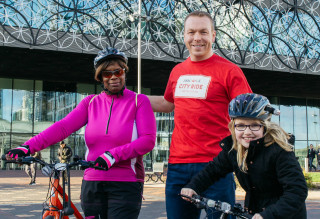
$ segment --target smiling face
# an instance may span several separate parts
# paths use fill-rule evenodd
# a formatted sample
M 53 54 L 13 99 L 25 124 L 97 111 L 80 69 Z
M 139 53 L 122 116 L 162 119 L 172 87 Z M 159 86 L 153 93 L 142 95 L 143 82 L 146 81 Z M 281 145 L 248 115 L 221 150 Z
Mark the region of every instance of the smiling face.
M 102 80 L 105 88 L 109 90 L 112 93 L 117 93 L 120 91 L 121 91 L 125 84 L 125 74 L 127 73 L 125 73 L 118 77 L 114 74 L 110 77 L 112 78 L 103 77 L 102 75 Z M 106 69 L 104 70 L 113 71 L 123 68 L 116 62 L 110 62 L 110 63 L 106 68 Z
M 213 28 L 212 23 L 209 18 L 205 16 L 201 17 L 197 16 L 189 16 L 185 22 L 184 40 L 185 44 L 189 51 L 191 60 L 194 61 L 201 61 L 209 58 L 213 55 L 212 44 L 214 42 L 216 33 Z
M 260 121 L 261 120 L 251 119 L 243 119 L 237 118 L 235 119 L 234 120 L 235 126 L 247 126 L 244 131 L 240 131 L 235 128 L 235 133 L 236 139 L 240 144 L 246 148 L 249 148 L 250 142 L 261 138 L 263 137 L 263 133 L 264 129 L 263 127 L 260 127 L 259 130 L 255 131 L 250 130 L 253 129 L 255 130 L 258 129 L 258 126 L 262 125 Z M 247 127 L 250 125 L 252 127 Z

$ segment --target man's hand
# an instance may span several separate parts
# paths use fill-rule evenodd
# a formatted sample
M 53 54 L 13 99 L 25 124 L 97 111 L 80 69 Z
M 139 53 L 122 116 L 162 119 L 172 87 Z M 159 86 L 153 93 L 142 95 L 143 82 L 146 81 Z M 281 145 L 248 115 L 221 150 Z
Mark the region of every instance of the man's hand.
M 100 155 L 95 161 L 95 166 L 101 167 L 106 169 L 106 170 L 110 169 L 110 167 L 114 164 L 115 160 L 112 154 L 108 151 L 106 151 L 106 152 Z
M 182 188 L 180 193 L 181 195 L 185 195 L 191 197 L 194 195 L 198 195 L 197 194 L 193 189 L 187 188 Z M 190 199 L 183 197 L 181 198 L 185 199 L 183 200 L 190 201 Z
M 30 156 L 30 150 L 28 145 L 22 145 L 18 147 L 10 150 L 7 152 L 6 157 L 7 160 L 17 159 L 19 157 L 23 157 Z

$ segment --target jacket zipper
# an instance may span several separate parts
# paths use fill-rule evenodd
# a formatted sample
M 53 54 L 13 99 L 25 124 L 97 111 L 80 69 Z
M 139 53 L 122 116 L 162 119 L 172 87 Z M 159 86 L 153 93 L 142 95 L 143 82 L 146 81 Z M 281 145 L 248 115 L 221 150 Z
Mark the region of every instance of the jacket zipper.
M 112 102 L 110 108 L 109 116 L 106 130 L 106 134 L 108 134 L 109 123 L 110 121 L 112 109 L 114 101 L 114 98 L 112 98 Z

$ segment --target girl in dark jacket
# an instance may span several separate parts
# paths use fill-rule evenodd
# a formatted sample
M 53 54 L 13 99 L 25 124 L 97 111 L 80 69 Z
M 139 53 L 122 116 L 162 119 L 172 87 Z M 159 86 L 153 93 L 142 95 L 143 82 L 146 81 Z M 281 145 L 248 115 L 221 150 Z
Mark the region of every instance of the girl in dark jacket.
M 254 214 L 254 219 L 283 218 L 297 218 L 301 219 L 306 218 L 306 210 L 305 201 L 308 192 L 306 182 L 300 166 L 296 159 L 289 140 L 290 136 L 280 127 L 276 124 L 270 121 L 272 114 L 279 114 L 278 111 L 271 107 L 267 98 L 257 94 L 241 94 L 232 100 L 229 105 L 229 113 L 231 120 L 229 127 L 231 134 L 220 142 L 222 150 L 219 155 L 210 162 L 205 169 L 196 176 L 181 190 L 181 194 L 189 196 L 200 194 L 221 177 L 224 177 L 227 173 L 234 172 L 242 188 L 246 191 L 245 206 L 249 213 Z

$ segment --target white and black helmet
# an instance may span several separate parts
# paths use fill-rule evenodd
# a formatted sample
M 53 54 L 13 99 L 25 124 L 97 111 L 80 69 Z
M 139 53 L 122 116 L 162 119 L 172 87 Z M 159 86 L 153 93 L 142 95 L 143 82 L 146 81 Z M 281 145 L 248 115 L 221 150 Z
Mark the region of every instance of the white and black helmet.
M 263 120 L 267 119 L 271 114 L 279 115 L 280 111 L 276 109 L 273 108 L 270 104 L 269 100 L 264 96 L 258 94 L 252 93 L 245 93 L 247 94 L 243 94 L 239 95 L 233 99 L 232 100 L 229 104 L 229 114 L 230 118 L 236 118 L 240 117 L 249 118 L 254 118 L 258 119 Z

